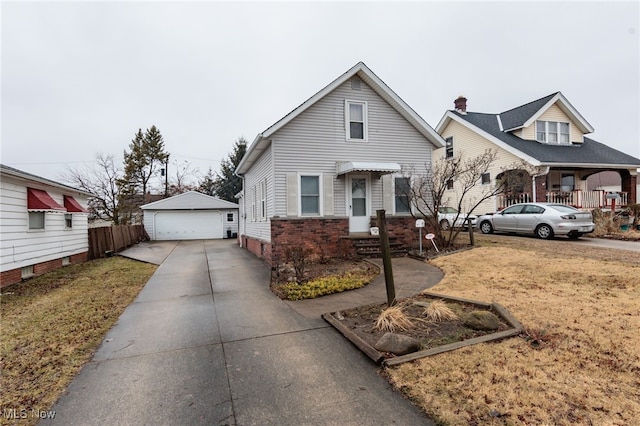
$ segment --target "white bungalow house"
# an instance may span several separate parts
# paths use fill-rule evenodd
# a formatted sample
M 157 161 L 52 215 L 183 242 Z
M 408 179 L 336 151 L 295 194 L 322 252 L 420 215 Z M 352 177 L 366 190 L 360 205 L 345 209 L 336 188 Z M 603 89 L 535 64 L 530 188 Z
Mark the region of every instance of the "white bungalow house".
M 194 191 L 183 193 L 140 206 L 143 212 L 143 225 L 151 240 L 181 240 L 229 238 L 238 232 L 238 205 L 224 200 Z
M 0 288 L 34 276 L 40 275 L 66 265 L 84 262 L 88 259 L 87 200 L 92 194 L 4 165 L 0 165 Z
M 496 150 L 497 159 L 475 190 L 481 191 L 483 185 L 491 185 L 508 173 L 529 173 L 520 188 L 513 188 L 510 193 L 493 197 L 479 206 L 477 213 L 493 212 L 518 202 L 558 202 L 584 209 L 610 207 L 611 195 L 601 188 L 590 188 L 588 182 L 604 172 L 612 172 L 619 178 L 620 188 L 616 192 L 618 205 L 623 206 L 637 202 L 637 177 L 640 160 L 587 137 L 594 129 L 560 91 L 501 113 L 484 113 L 467 111 L 467 98 L 460 97 L 454 101 L 455 109 L 446 112 L 435 129 L 446 141 L 446 147 L 438 150 L 436 158 L 447 158 L 459 155 L 474 157 L 488 149 Z M 452 204 L 457 204 L 457 184 L 453 182 L 446 196 Z M 468 199 L 478 195 L 471 192 Z
M 389 232 L 399 245 L 417 245 L 417 230 L 410 214 L 407 200 L 398 189 L 406 182 L 401 173 L 403 169 L 426 170 L 431 164 L 432 150 L 444 146 L 444 140 L 406 103 L 361 61 L 257 136 L 236 169 L 236 173 L 243 178 L 243 191 L 239 194 L 240 214 L 240 244 L 271 264 L 279 263 L 287 247 L 306 247 L 318 256 L 333 256 L 352 253 L 354 239 L 369 235 L 370 228 L 376 225 L 376 210 L 385 209 Z

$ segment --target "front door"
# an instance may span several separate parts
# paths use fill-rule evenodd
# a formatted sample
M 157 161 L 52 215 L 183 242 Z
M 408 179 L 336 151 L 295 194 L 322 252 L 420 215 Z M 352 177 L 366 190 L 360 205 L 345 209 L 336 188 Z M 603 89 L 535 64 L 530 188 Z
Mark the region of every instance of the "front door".
M 349 217 L 349 232 L 354 233 L 369 232 L 370 227 L 369 184 L 368 177 L 361 175 L 354 175 L 349 177 L 348 203 Z

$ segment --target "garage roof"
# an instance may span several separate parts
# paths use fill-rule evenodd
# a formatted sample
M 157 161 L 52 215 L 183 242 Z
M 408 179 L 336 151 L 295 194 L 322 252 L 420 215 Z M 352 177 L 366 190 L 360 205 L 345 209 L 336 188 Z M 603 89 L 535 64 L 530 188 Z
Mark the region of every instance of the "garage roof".
M 224 209 L 237 209 L 239 208 L 238 204 L 233 203 L 214 197 L 210 196 L 194 191 L 183 193 L 164 199 L 150 203 L 141 206 L 141 209 L 146 210 L 201 210 Z

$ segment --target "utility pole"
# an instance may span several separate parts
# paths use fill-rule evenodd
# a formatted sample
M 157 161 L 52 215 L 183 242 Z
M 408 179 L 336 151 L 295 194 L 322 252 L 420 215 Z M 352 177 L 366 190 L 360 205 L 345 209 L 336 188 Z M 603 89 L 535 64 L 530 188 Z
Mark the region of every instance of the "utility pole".
M 164 197 L 167 198 L 168 196 L 168 169 L 169 155 L 167 155 L 165 162 L 165 167 L 164 171 L 165 179 L 165 190 Z

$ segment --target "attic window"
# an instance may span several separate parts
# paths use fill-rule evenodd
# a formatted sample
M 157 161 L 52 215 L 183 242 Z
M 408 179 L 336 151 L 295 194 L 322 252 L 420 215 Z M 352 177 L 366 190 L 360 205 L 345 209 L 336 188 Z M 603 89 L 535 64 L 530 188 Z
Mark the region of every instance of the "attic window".
M 536 123 L 536 141 L 551 144 L 570 144 L 570 128 L 569 123 L 565 122 L 545 121 L 538 120 Z
M 346 140 L 353 140 L 366 141 L 368 132 L 367 125 L 367 102 L 353 101 L 345 100 L 345 116 Z
M 361 90 L 361 80 L 359 77 L 355 76 L 351 79 L 351 86 L 352 90 Z

